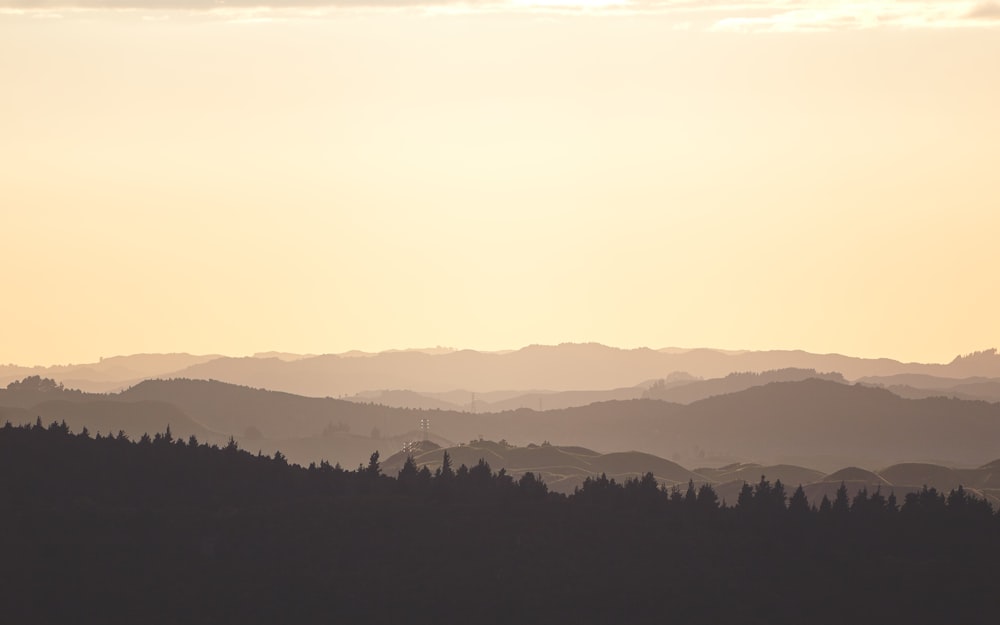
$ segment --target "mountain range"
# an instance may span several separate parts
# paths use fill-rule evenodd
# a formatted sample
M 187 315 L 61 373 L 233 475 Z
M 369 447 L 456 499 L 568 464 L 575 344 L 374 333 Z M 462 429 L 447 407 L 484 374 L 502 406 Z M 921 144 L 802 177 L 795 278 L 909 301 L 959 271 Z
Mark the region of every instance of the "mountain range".
M 519 448 L 551 441 L 604 452 L 637 451 L 691 466 L 720 466 L 747 461 L 808 466 L 827 473 L 845 466 L 882 467 L 903 462 L 923 462 L 958 467 L 977 467 L 1000 456 L 1000 404 L 943 398 L 904 399 L 885 389 L 818 378 L 769 383 L 684 404 L 648 399 L 609 401 L 562 409 L 540 411 L 521 409 L 496 413 L 475 413 L 451 410 L 417 410 L 323 398 L 314 398 L 205 380 L 147 380 L 118 393 L 99 394 L 67 389 L 52 381 L 33 377 L 0 390 L 0 419 L 15 422 L 66 420 L 70 427 L 115 434 L 119 429 L 134 437 L 171 427 L 175 436 L 195 436 L 207 442 L 223 442 L 232 436 L 245 448 L 270 453 L 278 449 L 294 462 L 307 463 L 324 459 L 350 466 L 365 461 L 373 450 L 388 456 L 402 448 L 403 442 L 421 439 L 421 421 L 428 422 L 429 438 L 444 446 L 481 439 L 504 440 Z
M 708 349 L 622 349 L 592 344 L 534 345 L 507 352 L 484 352 L 441 348 L 389 351 L 377 353 L 354 352 L 313 356 L 271 352 L 243 358 L 210 355 L 152 354 L 106 358 L 97 363 L 43 367 L 0 366 L 0 384 L 33 375 L 54 379 L 70 387 L 96 392 L 118 391 L 148 378 L 211 379 L 317 397 L 349 396 L 382 389 L 410 390 L 425 393 L 446 393 L 460 389 L 466 394 L 505 391 L 523 395 L 530 389 L 550 391 L 603 391 L 629 388 L 682 372 L 695 378 L 720 378 L 736 372 L 760 372 L 783 369 L 810 369 L 822 372 L 836 372 L 851 381 L 901 375 L 921 375 L 949 379 L 978 378 L 1000 378 L 1000 358 L 994 348 L 959 357 L 946 364 L 904 363 L 889 359 L 873 359 L 785 350 L 732 352 Z
M 927 462 L 887 463 L 875 471 L 854 466 L 829 471 L 817 469 L 819 455 L 801 464 L 730 463 L 722 466 L 698 465 L 692 470 L 654 453 L 635 450 L 637 445 L 619 447 L 630 451 L 599 451 L 584 445 L 514 444 L 503 438 L 495 442 L 480 435 L 465 443 L 453 443 L 434 432 L 455 433 L 457 421 L 472 420 L 474 425 L 502 427 L 513 433 L 518 425 L 529 428 L 531 420 L 565 439 L 573 437 L 567 423 L 579 431 L 600 430 L 609 424 L 600 414 L 619 415 L 622 441 L 638 443 L 625 435 L 653 425 L 666 429 L 692 419 L 714 429 L 729 428 L 744 436 L 750 428 L 766 429 L 774 405 L 801 407 L 789 398 L 811 398 L 827 407 L 803 419 L 814 428 L 823 421 L 843 429 L 843 438 L 866 439 L 858 424 L 834 415 L 854 401 L 854 409 L 878 421 L 877 415 L 892 419 L 894 406 L 908 407 L 906 418 L 916 420 L 924 433 L 936 408 L 945 407 L 962 432 L 971 420 L 984 419 L 995 427 L 999 421 L 995 404 L 949 400 L 905 400 L 880 389 L 816 379 L 794 382 L 776 382 L 684 406 L 655 400 L 607 402 L 581 408 L 541 412 L 522 410 L 493 414 L 411 410 L 294 395 L 202 380 L 150 380 L 117 394 L 91 394 L 63 387 L 50 380 L 30 378 L 0 390 L 0 420 L 16 423 L 65 421 L 72 430 L 108 434 L 123 432 L 134 439 L 169 428 L 174 436 L 223 445 L 233 436 L 245 449 L 284 453 L 290 460 L 304 464 L 325 459 L 359 466 L 373 450 L 383 455 L 382 470 L 392 476 L 400 470 L 407 456 L 434 471 L 442 465 L 444 453 L 449 452 L 453 466 L 472 466 L 482 460 L 517 477 L 531 470 L 555 491 L 569 493 L 589 479 L 603 474 L 620 482 L 651 472 L 666 488 L 711 483 L 722 500 L 734 503 L 743 484 L 761 479 L 780 480 L 790 488 L 801 484 L 814 504 L 824 496 L 831 498 L 842 483 L 853 493 L 861 489 L 895 493 L 898 499 L 927 485 L 946 492 L 961 485 L 971 492 L 1000 505 L 1000 459 L 969 467 Z M 749 422 L 743 425 L 719 424 L 733 403 L 744 408 L 737 418 Z M 411 426 L 421 419 L 430 419 L 435 431 L 424 433 Z M 379 428 L 380 423 L 391 435 L 352 433 L 351 429 Z M 955 436 L 951 447 L 973 448 L 967 437 Z M 880 440 L 881 449 L 893 448 L 892 436 Z M 897 447 L 903 450 L 912 439 L 901 435 Z M 1000 455 L 996 444 L 986 444 L 987 454 Z M 980 431 L 984 439 L 997 440 L 994 433 Z M 809 452 L 800 442 L 795 448 L 800 453 Z M 775 441 L 788 438 L 776 429 Z

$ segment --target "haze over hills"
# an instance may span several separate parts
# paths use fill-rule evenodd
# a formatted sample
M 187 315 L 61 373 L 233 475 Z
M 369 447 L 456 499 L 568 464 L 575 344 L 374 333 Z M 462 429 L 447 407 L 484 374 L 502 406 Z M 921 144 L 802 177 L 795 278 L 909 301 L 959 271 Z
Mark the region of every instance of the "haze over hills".
M 810 369 L 787 368 L 773 371 L 732 373 L 722 378 L 702 380 L 682 372 L 676 372 L 664 379 L 645 382 L 636 386 L 606 390 L 510 392 L 476 393 L 455 391 L 450 393 L 418 393 L 414 391 L 370 391 L 343 398 L 348 400 L 396 407 L 429 409 L 462 410 L 473 412 L 498 412 L 527 408 L 541 411 L 582 406 L 597 402 L 638 399 L 652 399 L 685 404 L 717 395 L 730 393 L 774 382 L 803 380 L 813 378 L 847 383 L 840 373 L 820 373 Z
M 927 375 L 902 374 L 891 376 L 876 376 L 861 378 L 858 382 L 869 385 L 885 388 L 903 397 L 916 399 L 930 397 L 949 397 L 996 402 L 1000 401 L 1000 378 L 973 377 L 956 379 Z
M 545 389 L 555 391 L 602 390 L 635 386 L 639 381 L 663 378 L 673 372 L 685 372 L 698 377 L 720 377 L 736 372 L 757 372 L 790 368 L 837 372 L 852 380 L 860 377 L 918 373 L 955 378 L 973 376 L 1000 377 L 1000 358 L 994 349 L 955 359 L 949 364 L 902 363 L 888 359 L 863 359 L 832 354 L 821 355 L 798 351 L 770 351 L 729 353 L 705 349 L 683 350 L 619 349 L 596 344 L 563 344 L 555 346 L 534 345 L 508 353 L 488 353 L 465 350 L 436 354 L 417 352 L 385 352 L 365 358 L 347 358 L 331 354 L 289 362 L 276 359 L 221 358 L 191 366 L 175 374 L 179 377 L 212 379 L 312 396 L 340 396 L 378 389 L 402 389 L 423 392 L 445 392 L 460 388 L 478 392 L 515 389 Z
M 43 367 L 0 366 L 0 385 L 31 375 L 51 378 L 67 386 L 93 392 L 118 391 L 150 377 L 210 379 L 316 397 L 353 396 L 387 389 L 414 391 L 429 397 L 462 389 L 458 397 L 435 397 L 463 409 L 473 391 L 484 409 L 538 408 L 539 398 L 543 407 L 569 407 L 583 401 L 630 398 L 637 386 L 683 373 L 694 378 L 719 378 L 735 373 L 759 373 L 784 369 L 796 369 L 838 373 L 848 380 L 874 380 L 906 373 L 954 380 L 967 377 L 1000 378 L 1000 358 L 994 349 L 958 357 L 946 364 L 903 363 L 889 359 L 869 359 L 830 354 L 812 354 L 801 351 L 728 351 L 708 349 L 622 349 L 592 344 L 533 345 L 513 351 L 491 352 L 437 348 L 386 351 L 381 353 L 355 352 L 314 356 L 279 352 L 261 352 L 252 357 L 238 358 L 211 355 L 151 354 L 105 358 L 97 363 Z M 544 397 L 551 392 L 578 392 L 599 391 L 610 395 L 572 399 Z M 505 401 L 521 395 L 527 397 L 490 407 L 489 392 L 510 392 Z M 680 395 L 671 401 L 693 401 Z
M 349 401 L 368 403 L 404 408 L 455 410 L 474 412 L 501 412 L 525 408 L 539 411 L 574 407 L 602 401 L 625 400 L 642 398 L 646 392 L 649 384 L 606 390 L 560 391 L 497 391 L 486 393 L 475 393 L 468 391 L 454 391 L 446 393 L 420 393 L 409 390 L 368 391 L 344 398 Z
M 988 398 L 998 379 L 988 377 L 1000 361 L 995 349 L 960 357 L 945 366 L 790 352 L 725 352 L 710 350 L 622 350 L 594 344 L 565 344 L 491 353 L 445 348 L 321 356 L 269 353 L 239 359 L 181 354 L 145 355 L 104 359 L 94 366 L 63 366 L 50 369 L 67 376 L 92 375 L 91 385 L 102 390 L 136 376 L 149 378 L 110 394 L 87 393 L 47 383 L 13 384 L 0 392 L 0 417 L 15 422 L 66 420 L 69 426 L 114 433 L 121 429 L 133 438 L 171 426 L 175 434 L 219 443 L 232 436 L 247 448 L 269 453 L 279 450 L 297 463 L 328 460 L 350 466 L 364 461 L 375 449 L 386 457 L 398 451 L 405 441 L 418 439 L 421 419 L 430 419 L 430 438 L 443 447 L 477 439 L 505 440 L 518 447 L 550 441 L 608 453 L 635 451 L 691 466 L 711 467 L 749 462 L 810 467 L 827 473 L 851 465 L 872 470 L 897 463 L 923 462 L 956 467 L 976 467 L 1000 455 L 1000 404 L 966 399 Z M 799 361 L 837 363 L 852 371 L 878 370 L 853 386 L 839 370 L 790 367 L 753 372 L 752 363 Z M 284 387 L 311 389 L 357 388 L 386 381 L 400 383 L 398 391 L 359 391 L 347 401 L 272 389 Z M 726 366 L 741 369 L 713 379 L 699 379 L 698 374 Z M 162 371 L 179 366 L 194 379 L 172 379 Z M 253 380 L 256 387 L 207 379 L 216 376 Z M 586 384 L 612 383 L 628 378 L 630 385 L 587 389 Z M 975 378 L 948 377 L 976 373 Z M 5 375 L 22 369 L 7 367 Z
M 75 423 L 113 434 L 119 427 L 134 437 L 158 423 L 161 431 L 166 408 L 151 412 L 149 401 L 176 410 L 177 432 L 224 438 L 234 436 L 248 448 L 270 452 L 279 449 L 295 462 L 327 460 L 343 462 L 346 466 L 365 461 L 373 449 L 387 455 L 399 450 L 405 440 L 416 440 L 421 419 L 429 419 L 431 435 L 442 445 L 485 438 L 521 446 L 546 441 L 576 445 L 606 453 L 634 450 L 690 465 L 719 466 L 742 461 L 802 465 L 829 472 L 851 464 L 872 469 L 902 462 L 929 462 L 959 467 L 980 465 L 1000 456 L 1000 404 L 939 398 L 908 400 L 886 390 L 819 379 L 772 383 L 683 405 L 650 399 L 600 402 L 578 407 L 538 412 L 527 409 L 497 413 L 401 409 L 326 398 L 313 398 L 210 381 L 188 380 L 148 380 L 116 395 L 90 394 L 62 389 L 35 379 L 0 391 L 1 417 L 17 422 L 68 418 L 74 409 L 82 416 Z M 114 421 L 100 421 L 112 402 L 116 404 Z M 208 432 L 194 431 L 185 418 Z M 162 416 L 148 422 L 150 413 Z
M 820 379 L 843 383 L 847 382 L 840 373 L 820 373 L 812 369 L 787 368 L 778 370 L 764 371 L 759 373 L 751 372 L 732 373 L 722 378 L 706 380 L 693 380 L 678 383 L 675 379 L 672 383 L 665 380 L 653 384 L 642 394 L 644 398 L 687 404 L 713 396 L 736 392 L 775 382 L 791 382 L 812 379 Z
M 149 380 L 115 394 L 83 393 L 34 376 L 0 390 L 0 420 L 18 423 L 65 421 L 72 430 L 116 435 L 120 431 L 134 439 L 170 428 L 175 437 L 222 445 L 232 436 L 244 448 L 270 454 L 278 451 L 300 465 L 326 460 L 350 467 L 363 464 L 374 450 L 382 454 L 386 472 L 397 472 L 408 454 L 432 470 L 440 466 L 446 449 L 455 465 L 472 466 L 482 459 L 516 477 L 530 471 L 543 478 L 555 492 L 571 492 L 587 478 L 603 474 L 620 482 L 650 472 L 665 486 L 712 483 L 723 500 L 734 501 L 743 485 L 766 476 L 790 486 L 802 484 L 811 501 L 832 497 L 843 482 L 850 490 L 891 491 L 901 497 L 926 485 L 945 491 L 960 486 L 999 504 L 1000 404 L 949 399 L 906 400 L 881 389 L 847 384 L 832 377 L 769 383 L 683 405 L 650 399 L 600 402 L 585 406 L 539 412 L 525 409 L 495 413 L 403 409 L 324 398 L 313 398 L 204 380 Z M 718 381 L 732 384 L 797 374 L 776 371 L 773 376 L 736 375 Z M 740 462 L 717 465 L 732 457 L 756 459 L 766 464 Z M 430 432 L 418 432 L 419 421 L 430 419 Z M 409 452 L 398 451 L 409 441 Z
M 144 379 L 165 375 L 191 366 L 220 358 L 220 355 L 194 355 L 183 353 L 167 353 L 163 354 L 140 354 L 102 358 L 95 363 L 26 367 L 12 364 L 0 365 L 0 387 L 29 376 L 39 376 L 60 382 L 67 387 L 92 392 L 102 392 L 115 391 Z

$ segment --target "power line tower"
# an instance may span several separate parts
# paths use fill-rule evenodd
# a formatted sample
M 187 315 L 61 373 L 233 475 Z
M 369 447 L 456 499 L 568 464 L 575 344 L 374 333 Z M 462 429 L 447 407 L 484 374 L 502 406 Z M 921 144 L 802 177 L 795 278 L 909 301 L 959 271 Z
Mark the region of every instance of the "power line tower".
M 471 395 L 470 411 L 474 414 L 476 413 L 476 399 L 475 392 L 472 392 Z
M 428 436 L 430 425 L 430 420 L 426 418 L 420 419 L 420 427 L 424 441 L 428 441 Z

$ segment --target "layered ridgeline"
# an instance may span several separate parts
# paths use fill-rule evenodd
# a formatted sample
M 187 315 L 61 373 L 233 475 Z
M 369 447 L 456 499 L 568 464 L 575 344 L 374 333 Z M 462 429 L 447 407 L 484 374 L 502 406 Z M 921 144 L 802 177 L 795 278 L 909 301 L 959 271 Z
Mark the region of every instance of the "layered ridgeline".
M 453 465 L 475 466 L 481 461 L 505 470 L 515 478 L 531 472 L 555 492 L 572 493 L 590 480 L 602 477 L 622 483 L 650 474 L 665 488 L 684 488 L 690 485 L 712 485 L 721 501 L 734 504 L 745 484 L 758 482 L 761 478 L 791 486 L 802 486 L 809 499 L 818 502 L 825 496 L 832 500 L 840 487 L 844 485 L 852 496 L 861 491 L 886 495 L 893 493 L 900 498 L 929 486 L 945 492 L 962 487 L 970 494 L 1000 506 L 1000 459 L 978 467 L 960 469 L 925 463 L 900 463 L 874 471 L 849 466 L 828 474 L 811 468 L 787 464 L 765 465 L 754 463 L 736 463 L 717 468 L 703 467 L 689 469 L 668 460 L 639 452 L 619 452 L 603 454 L 581 447 L 544 444 L 516 447 L 504 441 L 477 440 L 456 447 L 443 448 L 430 441 L 419 441 L 386 459 L 381 465 L 388 474 L 395 475 L 411 459 L 419 467 L 426 467 L 433 472 L 442 468 L 446 453 Z
M 703 380 L 682 372 L 674 373 L 663 379 L 646 381 L 634 386 L 607 390 L 561 391 L 495 391 L 477 394 L 464 391 L 453 391 L 442 393 L 417 392 L 406 390 L 370 391 L 343 398 L 353 401 L 407 408 L 457 410 L 476 412 L 499 412 L 527 408 L 541 411 L 577 407 L 599 402 L 638 399 L 654 399 L 676 403 L 686 404 L 713 396 L 730 393 L 774 382 L 799 381 L 814 378 L 842 382 L 847 382 L 840 373 L 821 373 L 811 369 L 787 368 L 761 372 L 736 372 L 721 378 Z
M 439 399 L 462 406 L 471 401 L 471 393 L 511 392 L 529 396 L 532 391 L 548 392 L 625 390 L 682 372 L 695 379 L 722 377 L 735 372 L 759 372 L 790 368 L 837 372 L 853 382 L 861 378 L 916 374 L 951 379 L 975 377 L 1000 379 L 1000 358 L 994 349 L 958 357 L 946 364 L 904 363 L 889 359 L 870 359 L 795 351 L 726 351 L 706 349 L 619 349 L 596 344 L 565 344 L 553 346 L 535 345 L 508 352 L 439 349 L 391 351 L 374 354 L 359 352 L 314 356 L 274 353 L 241 358 L 179 354 L 152 354 L 106 358 L 97 363 L 39 368 L 0 366 L 0 385 L 32 375 L 51 378 L 69 387 L 95 391 L 118 390 L 153 377 L 211 379 L 310 396 L 349 396 L 388 388 L 427 393 L 449 393 L 462 388 L 465 392 Z M 508 405 L 497 408 L 538 407 L 536 398 L 525 405 Z M 595 399 L 626 399 L 631 397 L 617 395 Z M 553 402 L 549 407 L 568 407 Z
M 650 472 L 665 484 L 714 483 L 728 500 L 743 481 L 755 481 L 762 474 L 826 494 L 843 480 L 856 488 L 889 485 L 906 491 L 929 483 L 941 488 L 970 487 L 994 497 L 997 485 L 973 471 L 1000 457 L 1000 404 L 943 399 L 907 400 L 880 389 L 816 379 L 768 384 L 683 405 L 648 399 L 597 403 L 584 407 L 539 412 L 525 409 L 492 414 L 434 410 L 408 410 L 329 399 L 312 398 L 215 382 L 188 380 L 151 380 L 116 394 L 90 394 L 67 389 L 49 380 L 32 377 L 0 391 L 0 420 L 17 424 L 63 422 L 72 430 L 116 435 L 120 430 L 133 439 L 171 428 L 174 436 L 223 445 L 232 437 L 242 448 L 271 455 L 277 450 L 295 464 L 326 461 L 352 467 L 365 462 L 375 450 L 394 467 L 402 462 L 401 448 L 415 442 L 421 464 L 437 467 L 443 448 L 469 465 L 484 457 L 494 466 L 518 475 L 531 471 L 543 476 L 553 489 L 568 493 L 587 478 L 605 474 L 621 479 Z M 851 465 L 879 471 L 877 475 L 822 479 L 827 475 Z M 910 472 L 883 472 L 883 468 L 909 462 Z
M 387 476 L 377 456 L 352 472 L 325 464 L 303 468 L 289 465 L 280 453 L 270 457 L 162 434 L 132 442 L 123 436 L 91 438 L 59 426 L 0 427 L 0 549 L 4 553 L 0 599 L 9 622 L 189 623 L 454 622 L 519 623 L 797 623 L 992 623 L 1000 606 L 993 575 L 1000 552 L 1000 519 L 988 505 L 962 488 L 944 493 L 928 487 L 904 496 L 876 491 L 850 496 L 845 485 L 820 502 L 768 479 L 743 486 L 733 506 L 722 507 L 712 486 L 665 489 L 649 474 L 622 482 L 602 477 L 586 480 L 572 496 L 553 495 L 532 473 L 517 479 L 482 462 L 430 471 L 408 462 L 396 476 Z

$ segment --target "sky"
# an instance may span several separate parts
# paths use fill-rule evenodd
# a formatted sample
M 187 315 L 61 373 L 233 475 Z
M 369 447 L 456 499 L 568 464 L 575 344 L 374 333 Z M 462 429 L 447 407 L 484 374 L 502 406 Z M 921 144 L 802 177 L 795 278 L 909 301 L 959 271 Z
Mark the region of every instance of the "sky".
M 843 2 L 809 0 L 652 2 L 510 0 L 506 2 L 396 1 L 0 0 L 0 272 L 0 361 L 29 365 L 96 361 L 101 356 L 148 352 L 248 354 L 268 350 L 319 353 L 443 345 L 481 350 L 585 340 L 623 347 L 781 348 L 935 362 L 1000 344 L 1000 182 L 1000 4 L 955 1 Z

